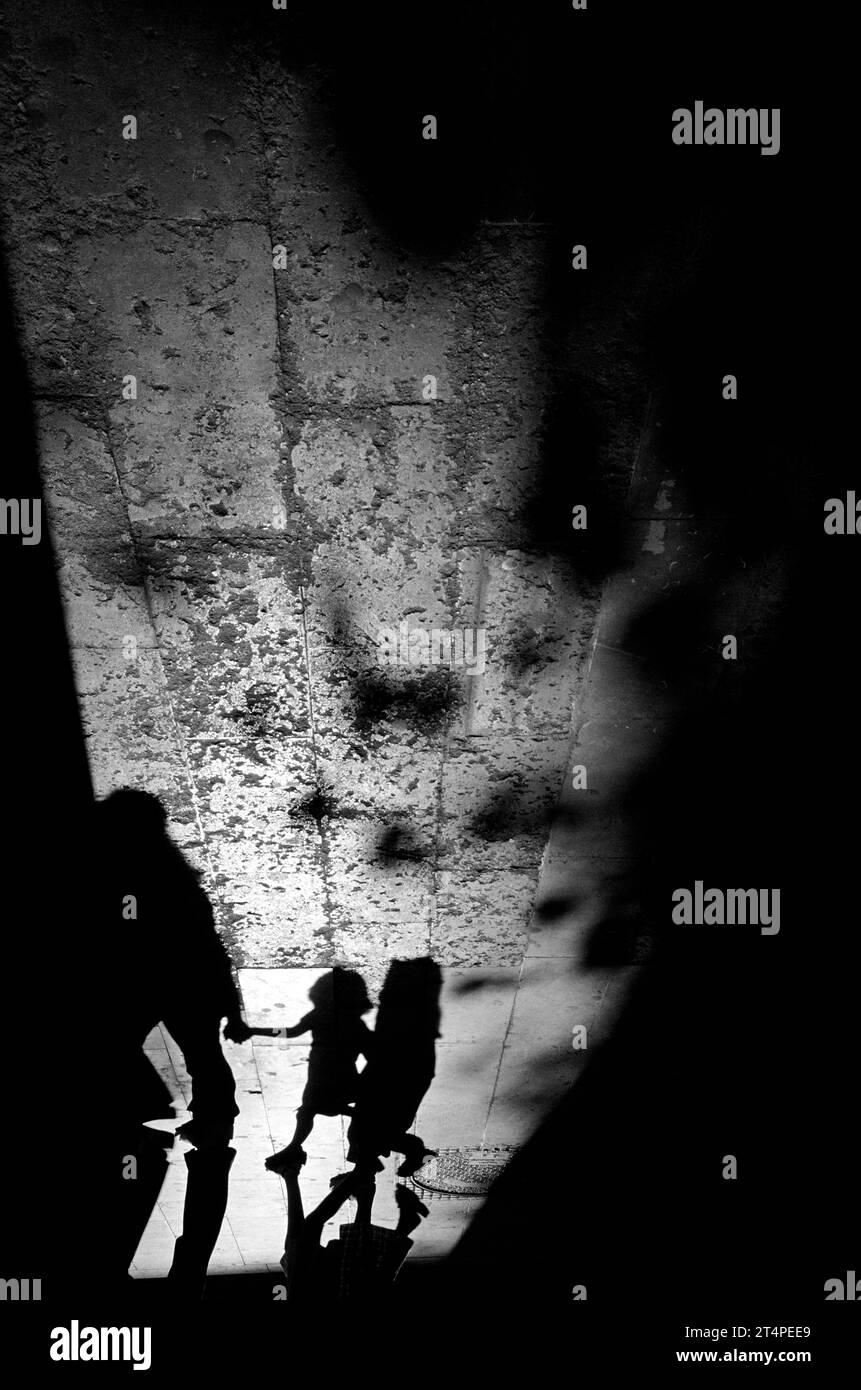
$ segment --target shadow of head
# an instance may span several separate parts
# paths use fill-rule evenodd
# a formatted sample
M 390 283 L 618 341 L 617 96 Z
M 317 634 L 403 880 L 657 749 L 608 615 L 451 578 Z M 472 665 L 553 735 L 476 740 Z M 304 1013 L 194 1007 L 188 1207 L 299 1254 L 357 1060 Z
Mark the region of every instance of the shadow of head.
M 440 1002 L 442 975 L 439 967 L 429 956 L 405 960 L 395 960 L 390 964 L 380 995 L 375 1032 L 378 1037 L 431 1040 L 438 1036 L 441 1017 Z
M 141 789 L 124 787 L 118 789 L 96 804 L 95 811 L 96 822 L 104 834 L 123 843 L 137 847 L 160 844 L 167 838 L 167 813 L 163 804 L 156 796 Z
M 373 1007 L 364 981 L 358 972 L 341 967 L 335 967 L 320 978 L 309 988 L 308 997 L 317 1009 L 326 1012 L 360 1015 L 369 1011 Z

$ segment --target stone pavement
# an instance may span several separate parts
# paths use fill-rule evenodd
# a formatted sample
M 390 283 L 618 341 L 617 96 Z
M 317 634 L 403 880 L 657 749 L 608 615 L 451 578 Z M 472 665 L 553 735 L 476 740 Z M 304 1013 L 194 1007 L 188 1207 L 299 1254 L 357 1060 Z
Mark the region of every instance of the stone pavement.
M 567 437 L 563 471 L 547 480 L 542 436 L 560 375 L 575 382 L 600 426 L 597 464 L 609 498 L 623 509 L 648 436 L 649 385 L 640 354 L 637 313 L 656 285 L 654 270 L 631 264 L 561 332 L 549 291 L 559 235 L 548 223 L 480 221 L 442 256 L 392 237 L 358 170 L 334 137 L 327 75 L 318 66 L 283 63 L 275 36 L 189 14 L 139 17 L 103 0 L 85 7 L 9 7 L 4 117 L 6 242 L 37 411 L 43 475 L 94 782 L 99 795 L 129 783 L 164 799 L 173 835 L 203 875 L 221 933 L 239 968 L 248 1016 L 298 1014 L 314 974 L 337 963 L 356 968 L 376 992 L 391 958 L 431 954 L 446 974 L 439 1070 L 418 1122 L 434 1145 L 519 1143 L 591 1055 L 572 1048 L 572 1028 L 585 1024 L 593 1050 L 621 1002 L 631 969 L 584 970 L 583 942 L 626 894 L 632 852 L 622 793 L 673 713 L 621 652 L 618 623 L 645 563 L 666 583 L 665 516 L 647 487 L 632 516 L 650 527 L 639 562 L 609 582 L 571 556 L 570 510 L 594 484 L 595 460 Z M 285 1215 L 280 1180 L 262 1171 L 263 1158 L 290 1135 L 308 1044 L 262 1041 L 229 1051 L 242 1101 L 228 1215 L 213 1268 L 262 1268 L 277 1263 Z M 378 630 L 406 623 L 424 629 L 485 629 L 488 655 L 484 671 L 380 667 Z M 176 1162 L 135 1264 L 140 1274 L 164 1269 L 177 1228 L 184 1166 Z M 304 1179 L 312 1199 L 344 1161 L 341 1122 L 318 1122 Z M 448 1249 L 469 1214 L 463 1204 L 436 1202 L 414 1256 Z M 152 1052 L 181 1093 L 182 1062 L 169 1042 L 153 1035 Z M 572 789 L 572 767 L 588 764 L 588 791 Z M 561 522 L 549 544 L 535 517 Z M 136 140 L 121 137 L 128 113 L 138 121 Z M 393 1211 L 388 1173 L 379 1204 Z
M 572 1051 L 570 1040 L 574 1023 L 590 1026 L 590 1047 L 597 1045 L 605 1019 L 608 983 L 572 988 L 558 960 L 545 958 L 524 969 L 446 970 L 442 1000 L 443 1020 L 435 1080 L 421 1107 L 415 1127 L 431 1148 L 520 1142 L 549 1105 L 571 1086 L 587 1054 Z M 245 1045 L 224 1044 L 237 1084 L 238 1116 L 227 1215 L 210 1267 L 213 1274 L 269 1270 L 277 1277 L 287 1218 L 282 1180 L 264 1170 L 264 1159 L 289 1140 L 306 1076 L 309 1041 L 259 1038 Z M 250 1022 L 278 1028 L 295 1022 L 308 1010 L 307 992 L 321 970 L 301 969 L 242 970 L 241 985 Z M 181 1222 L 185 1177 L 182 1143 L 176 1145 L 159 1201 L 131 1269 L 138 1278 L 166 1275 Z M 300 1177 L 306 1210 L 327 1194 L 329 1177 L 345 1169 L 347 1120 L 319 1116 L 305 1146 L 309 1157 Z M 428 1201 L 430 1214 L 416 1233 L 410 1259 L 437 1258 L 452 1248 L 474 1209 L 473 1200 L 433 1198 Z M 181 1101 L 189 1099 L 189 1083 L 179 1051 L 164 1029 L 151 1033 L 146 1049 L 178 1101 L 177 1121 L 188 1118 Z M 378 1182 L 374 1219 L 393 1226 L 397 1218 L 394 1170 L 400 1158 L 392 1156 Z M 326 1225 L 324 1241 L 336 1233 L 338 1219 Z M 351 1220 L 351 1203 L 339 1219 Z
M 287 71 L 272 40 L 189 25 L 182 41 L 154 16 L 143 32 L 112 4 L 95 3 L 80 26 L 64 11 L 11 10 L 8 149 L 7 240 L 38 412 L 43 471 L 94 778 L 99 794 L 125 783 L 147 787 L 167 802 L 173 832 L 205 874 L 221 931 L 241 966 L 351 964 L 378 972 L 386 959 L 429 951 L 443 966 L 517 966 L 523 956 L 549 816 L 559 797 L 600 594 L 559 555 L 536 547 L 529 517 L 537 498 L 540 419 L 548 397 L 545 284 L 552 228 L 482 223 L 444 262 L 393 244 L 327 127 L 325 83 L 316 69 Z M 570 346 L 595 395 L 609 401 L 607 453 L 624 484 L 648 396 L 627 315 L 611 300 Z M 426 629 L 486 628 L 489 655 L 484 673 L 378 666 L 377 631 L 404 622 Z M 576 446 L 569 479 L 550 505 L 569 511 L 579 486 Z M 590 350 L 606 334 L 614 339 L 613 370 Z M 122 116 L 136 111 L 138 139 L 122 139 Z M 286 267 L 273 270 L 273 247 L 285 247 Z M 136 377 L 136 400 L 123 397 L 127 376 Z M 436 379 L 436 399 L 423 398 L 428 374 Z

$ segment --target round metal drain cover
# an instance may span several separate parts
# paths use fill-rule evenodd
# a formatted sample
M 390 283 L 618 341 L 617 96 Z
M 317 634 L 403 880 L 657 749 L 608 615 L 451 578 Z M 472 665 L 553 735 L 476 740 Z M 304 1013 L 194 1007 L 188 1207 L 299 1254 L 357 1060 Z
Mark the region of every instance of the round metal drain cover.
M 425 1195 L 432 1197 L 473 1197 L 485 1195 L 518 1149 L 513 1144 L 483 1147 L 441 1149 L 435 1157 L 430 1158 L 412 1177 L 412 1184 Z

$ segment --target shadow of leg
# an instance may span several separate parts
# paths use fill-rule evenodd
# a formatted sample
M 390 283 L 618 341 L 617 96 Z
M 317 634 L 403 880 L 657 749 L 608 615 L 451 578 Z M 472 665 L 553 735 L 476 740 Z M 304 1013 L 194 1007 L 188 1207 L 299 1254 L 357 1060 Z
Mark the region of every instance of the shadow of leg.
M 168 1280 L 174 1294 L 184 1301 L 199 1301 L 203 1296 L 208 1265 L 221 1228 L 227 1204 L 229 1172 L 236 1155 L 235 1149 L 229 1147 L 195 1150 L 185 1156 L 188 1173 L 183 1215 L 183 1234 L 177 1239 Z

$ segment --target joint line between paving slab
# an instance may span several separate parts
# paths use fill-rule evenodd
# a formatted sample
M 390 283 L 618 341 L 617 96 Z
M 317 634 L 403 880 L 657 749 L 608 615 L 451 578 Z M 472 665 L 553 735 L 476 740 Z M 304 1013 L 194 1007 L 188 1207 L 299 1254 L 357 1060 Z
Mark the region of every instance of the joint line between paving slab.
M 256 71 L 256 127 L 258 138 L 258 155 L 266 233 L 270 255 L 274 239 L 270 185 L 265 150 L 265 131 L 261 90 L 262 80 L 258 64 Z M 307 678 L 307 697 L 309 710 L 311 755 L 315 784 L 319 785 L 316 746 L 316 736 L 305 601 L 305 585 L 300 583 L 300 599 Z M 286 397 L 276 276 L 273 265 L 272 270 L 272 297 L 276 372 L 282 398 Z M 276 1146 L 266 1097 L 266 1091 L 261 1078 L 256 1047 L 252 1044 L 252 1057 L 257 1083 L 262 1099 L 267 1131 L 273 1152 Z M 322 856 L 322 878 L 327 921 L 330 920 L 331 905 L 328 884 L 328 862 L 327 847 L 321 825 L 319 827 Z M 244 221 L 259 226 L 260 219 L 238 219 L 231 219 L 236 222 Z M 272 541 L 273 550 L 283 550 L 283 541 Z M 282 1190 L 282 1201 L 286 1211 L 286 1197 Z M 304 555 L 301 556 L 301 568 L 304 569 Z M 283 435 L 279 418 L 279 435 Z M 279 450 L 278 463 L 282 459 Z M 265 538 L 271 541 L 268 533 Z
M 263 117 L 262 74 L 259 59 L 255 69 L 256 126 L 258 131 L 260 167 L 263 186 L 265 222 L 271 260 L 271 249 L 274 243 L 269 173 L 265 149 L 265 125 Z M 319 768 L 317 755 L 316 724 L 306 602 L 306 583 L 300 582 L 299 589 L 301 618 L 307 677 L 306 691 L 309 717 L 311 758 L 316 792 L 320 792 Z M 317 822 L 321 854 L 321 873 L 327 934 L 333 930 L 332 901 L 329 880 L 329 852 L 328 837 L 321 817 Z M 276 274 L 273 263 L 272 268 L 272 295 L 275 330 L 275 349 L 277 377 L 282 400 L 287 399 Z M 300 573 L 305 577 L 305 554 L 300 551 Z M 330 953 L 332 948 L 331 936 L 327 943 Z M 297 501 L 294 487 L 293 500 Z
M 648 394 L 643 418 L 629 480 L 629 497 L 637 479 L 646 441 L 649 436 L 656 408 L 651 389 Z
M 263 1084 L 260 1074 L 256 1048 L 257 1044 L 252 1040 L 251 1046 L 255 1072 L 263 1106 L 267 1130 L 273 1153 L 275 1152 L 275 1142 L 266 1095 L 266 1089 Z M 286 1193 L 279 1182 L 279 1188 L 285 1213 L 287 1209 Z
M 157 655 L 161 672 L 166 702 L 190 796 L 200 842 L 209 871 L 209 890 L 215 892 L 223 908 L 224 902 L 220 889 L 214 886 L 215 877 L 207 839 L 202 820 L 195 781 L 188 757 L 187 744 L 178 720 L 167 676 L 162 646 L 153 607 L 147 570 L 142 561 L 129 510 L 129 505 L 112 440 L 110 417 L 107 408 L 102 406 L 102 423 L 105 435 L 105 446 L 116 476 L 118 489 L 125 513 L 133 554 L 141 577 L 147 613 L 155 644 L 154 649 Z M 236 979 L 236 965 L 231 961 L 234 977 Z
M 582 688 L 583 692 L 578 708 L 573 711 L 570 730 L 571 738 L 571 747 L 563 781 L 556 804 L 557 810 L 562 800 L 580 733 L 587 720 L 588 700 L 592 669 L 598 648 L 619 652 L 627 656 L 634 655 L 600 640 L 600 635 L 604 626 L 604 614 L 608 592 L 616 577 L 611 575 L 603 584 L 598 612 L 589 648 Z M 628 497 L 632 494 L 646 443 L 650 433 L 656 407 L 650 391 L 647 400 L 629 480 Z M 539 869 L 535 895 L 530 913 L 526 937 L 531 938 L 534 928 L 543 866 L 552 838 L 552 825 Z M 513 1003 L 508 1029 L 505 1036 L 491 1102 L 491 1108 L 495 1097 L 505 1044 L 510 1030 L 514 1007 Z M 597 1015 L 603 1006 L 610 983 L 608 979 L 596 1011 Z M 522 961 L 518 981 L 518 989 L 515 993 L 515 1004 L 522 977 L 523 967 Z M 489 1108 L 485 1134 L 490 1113 Z
M 499 1057 L 481 1136 L 481 1146 L 485 1144 L 491 1115 L 496 1098 L 499 1080 L 502 1069 L 506 1045 L 511 1032 L 518 997 L 522 981 L 525 961 L 521 961 L 518 974 L 517 986 L 513 993 L 511 1007 L 507 1024 L 500 1048 Z
M 584 680 L 580 716 L 572 721 L 572 751 L 576 748 L 579 735 L 584 723 L 588 721 L 583 717 L 588 707 L 588 697 L 592 669 L 596 652 L 599 646 L 607 650 L 623 651 L 601 641 L 600 636 L 605 624 L 604 614 L 608 592 L 616 578 L 614 574 L 603 582 L 599 608 L 589 652 Z M 646 440 L 649 435 L 655 407 L 651 391 L 647 400 L 629 480 L 628 494 L 630 498 L 638 474 Z M 566 783 L 569 769 L 566 767 Z
M 185 1108 L 185 1097 L 178 1073 L 175 1066 L 173 1056 L 168 1046 L 165 1036 L 165 1026 L 161 1023 L 157 1024 L 163 1045 L 176 1085 L 177 1096 L 182 1099 Z
M 446 721 L 441 741 L 435 810 L 434 845 L 431 881 L 432 885 L 432 899 L 428 924 L 428 954 L 432 957 L 436 929 L 439 925 L 439 867 L 444 818 L 444 782 L 448 750 L 453 737 L 455 719 L 454 715 Z M 445 412 L 454 427 L 462 420 L 464 435 L 470 436 L 471 417 L 474 407 L 467 391 L 466 399 L 455 399 L 444 403 L 449 409 Z M 476 327 L 479 310 L 478 296 L 473 298 L 468 352 L 464 366 L 463 378 L 467 385 L 473 380 L 476 345 Z M 460 605 L 462 594 L 460 571 L 456 569 L 447 595 L 452 604 L 452 616 Z M 473 691 L 470 687 L 466 711 L 462 717 L 463 737 L 467 737 L 472 718 Z M 486 568 L 484 554 L 481 555 L 482 573 L 477 602 L 479 606 L 483 603 Z M 453 554 L 460 550 L 469 553 L 470 547 L 451 544 L 450 549 Z M 401 402 L 386 402 L 384 408 L 389 409 Z M 403 404 L 416 405 L 421 403 L 411 401 Z

